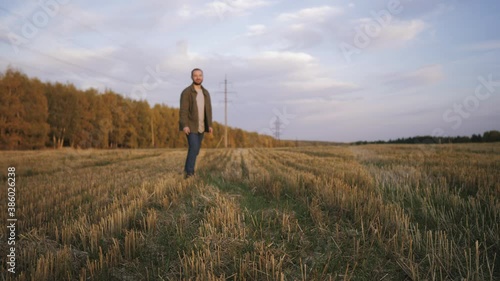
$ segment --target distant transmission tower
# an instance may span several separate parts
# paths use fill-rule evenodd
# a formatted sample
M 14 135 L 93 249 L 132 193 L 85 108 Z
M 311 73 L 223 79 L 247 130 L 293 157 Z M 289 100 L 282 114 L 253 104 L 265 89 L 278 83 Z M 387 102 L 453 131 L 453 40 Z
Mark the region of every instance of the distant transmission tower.
M 277 117 L 274 126 L 275 124 L 275 128 L 274 133 L 277 140 L 280 140 L 280 138 L 281 122 L 279 116 L 275 116 Z

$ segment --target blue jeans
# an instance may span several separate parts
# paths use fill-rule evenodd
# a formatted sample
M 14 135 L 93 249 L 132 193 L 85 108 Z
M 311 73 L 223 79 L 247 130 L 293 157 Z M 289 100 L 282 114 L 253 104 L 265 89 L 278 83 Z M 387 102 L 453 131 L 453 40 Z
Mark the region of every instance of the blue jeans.
M 191 133 L 187 135 L 188 145 L 188 152 L 185 164 L 185 173 L 188 175 L 193 175 L 194 173 L 195 165 L 197 156 L 199 153 L 201 145 L 204 135 L 204 133 Z

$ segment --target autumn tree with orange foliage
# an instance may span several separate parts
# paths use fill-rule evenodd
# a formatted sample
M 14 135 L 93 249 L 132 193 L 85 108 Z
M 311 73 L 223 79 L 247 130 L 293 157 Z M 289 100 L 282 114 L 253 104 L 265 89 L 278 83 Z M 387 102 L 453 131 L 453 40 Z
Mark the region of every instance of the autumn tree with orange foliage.
M 101 93 L 95 89 L 80 90 L 70 83 L 65 84 L 48 82 L 44 83 L 36 78 L 31 78 L 17 70 L 8 67 L 5 73 L 0 74 L 0 149 L 8 150 L 73 147 L 74 148 L 176 148 L 185 147 L 186 143 L 185 137 L 178 130 L 178 109 L 162 104 L 157 104 L 151 107 L 147 101 L 139 101 L 124 97 L 110 90 Z M 278 141 L 271 137 L 235 128 L 228 128 L 230 147 L 272 147 L 280 145 L 293 145 L 294 142 Z M 213 135 L 207 136 L 204 146 L 209 148 L 220 147 L 224 126 L 215 122 Z

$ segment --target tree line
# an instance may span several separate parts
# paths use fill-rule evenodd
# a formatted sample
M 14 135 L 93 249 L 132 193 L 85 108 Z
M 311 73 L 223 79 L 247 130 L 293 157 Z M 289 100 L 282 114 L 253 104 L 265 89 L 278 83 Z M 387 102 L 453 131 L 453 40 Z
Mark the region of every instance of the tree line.
M 186 138 L 178 129 L 179 109 L 162 104 L 149 105 L 147 101 L 130 99 L 108 89 L 102 92 L 92 88 L 85 90 L 78 89 L 71 83 L 59 83 L 43 82 L 36 78 L 31 78 L 20 71 L 8 67 L 4 73 L 0 73 L 0 149 L 9 150 L 71 147 L 76 148 L 177 148 L 186 146 Z M 279 141 L 272 137 L 229 127 L 228 132 L 228 147 L 270 147 L 295 145 L 293 141 Z M 206 136 L 203 146 L 212 148 L 225 146 L 222 140 L 224 126 L 214 121 L 214 134 Z
M 492 130 L 483 133 L 483 135 L 479 134 L 474 134 L 470 136 L 437 137 L 429 136 L 419 136 L 404 138 L 400 138 L 393 140 L 385 141 L 381 140 L 368 142 L 369 141 L 358 141 L 353 144 L 382 144 L 386 143 L 397 144 L 434 144 L 457 143 L 471 143 L 494 142 L 500 142 L 500 131 Z

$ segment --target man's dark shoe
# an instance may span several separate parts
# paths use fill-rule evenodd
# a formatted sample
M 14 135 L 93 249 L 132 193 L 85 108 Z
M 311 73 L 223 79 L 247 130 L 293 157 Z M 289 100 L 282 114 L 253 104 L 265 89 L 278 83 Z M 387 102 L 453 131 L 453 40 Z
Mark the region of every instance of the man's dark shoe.
M 185 174 L 184 178 L 186 179 L 194 177 L 194 174 L 192 173 L 188 173 L 186 174 Z

